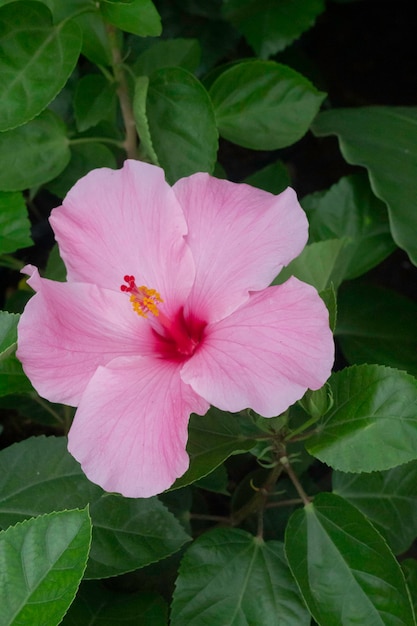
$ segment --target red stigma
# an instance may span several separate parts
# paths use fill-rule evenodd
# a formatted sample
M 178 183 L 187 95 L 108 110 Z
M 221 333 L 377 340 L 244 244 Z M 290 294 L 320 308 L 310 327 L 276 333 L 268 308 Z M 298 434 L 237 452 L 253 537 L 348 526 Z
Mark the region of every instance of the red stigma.
M 130 293 L 131 292 L 136 288 L 135 279 L 136 278 L 132 275 L 124 275 L 124 281 L 129 284 L 127 285 L 121 285 L 120 288 L 122 292 Z

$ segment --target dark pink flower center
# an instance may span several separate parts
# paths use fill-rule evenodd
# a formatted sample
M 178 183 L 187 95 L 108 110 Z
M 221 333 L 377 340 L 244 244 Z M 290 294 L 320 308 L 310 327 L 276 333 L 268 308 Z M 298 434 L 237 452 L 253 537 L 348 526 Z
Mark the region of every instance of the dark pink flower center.
M 129 295 L 133 310 L 140 316 L 149 320 L 155 341 L 155 352 L 162 358 L 173 360 L 184 360 L 193 354 L 202 341 L 206 323 L 191 316 L 186 319 L 184 315 L 184 310 L 182 306 L 173 318 L 169 318 L 160 310 L 159 305 L 163 303 L 163 300 L 158 292 L 143 285 L 138 287 L 133 275 L 125 275 L 124 280 L 126 284 L 120 286 L 120 290 Z

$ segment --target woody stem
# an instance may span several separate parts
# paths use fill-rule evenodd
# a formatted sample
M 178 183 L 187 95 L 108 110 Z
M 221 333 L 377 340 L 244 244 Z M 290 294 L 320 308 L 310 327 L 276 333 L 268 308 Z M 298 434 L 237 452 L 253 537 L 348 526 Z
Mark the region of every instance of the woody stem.
M 117 32 L 115 28 L 109 24 L 107 30 L 111 47 L 114 77 L 117 83 L 117 93 L 125 129 L 125 137 L 124 146 L 128 158 L 137 159 L 137 136 L 135 120 L 129 93 L 126 75 L 123 67 L 121 54 L 117 39 Z

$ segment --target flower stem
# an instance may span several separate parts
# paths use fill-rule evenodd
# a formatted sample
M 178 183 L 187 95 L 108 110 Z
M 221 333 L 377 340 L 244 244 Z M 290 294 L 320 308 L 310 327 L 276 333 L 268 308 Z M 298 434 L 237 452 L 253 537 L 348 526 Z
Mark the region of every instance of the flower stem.
M 279 459 L 281 464 L 287 473 L 294 486 L 302 501 L 304 505 L 310 504 L 310 499 L 304 490 L 295 473 L 291 465 L 287 456 L 283 456 Z
M 278 462 L 273 468 L 262 487 L 258 488 L 254 496 L 242 507 L 231 516 L 231 525 L 236 526 L 242 521 L 250 515 L 254 513 L 258 513 L 258 527 L 257 536 L 261 539 L 263 532 L 263 512 L 269 495 L 284 468 Z
M 302 433 L 320 419 L 320 416 L 314 416 L 309 419 L 302 424 L 302 425 L 295 429 L 289 432 L 287 436 L 285 438 L 285 442 L 291 441 L 296 439 L 295 438 L 301 433 Z
M 112 53 L 113 69 L 114 74 L 117 84 L 117 93 L 119 100 L 123 120 L 125 128 L 125 139 L 123 146 L 127 154 L 128 158 L 137 159 L 137 140 L 138 140 L 133 110 L 129 94 L 128 85 L 125 72 L 123 66 L 121 54 L 117 39 L 117 31 L 110 23 L 107 28 Z
M 265 508 L 268 509 L 284 507 L 290 506 L 298 504 L 302 504 L 303 502 L 301 498 L 290 498 L 290 499 L 278 501 L 279 502 L 270 502 L 266 504 Z

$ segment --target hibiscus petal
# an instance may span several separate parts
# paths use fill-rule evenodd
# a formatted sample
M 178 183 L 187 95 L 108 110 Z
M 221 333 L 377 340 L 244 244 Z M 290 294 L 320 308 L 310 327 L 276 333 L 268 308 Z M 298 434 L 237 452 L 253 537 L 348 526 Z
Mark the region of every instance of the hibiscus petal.
M 207 328 L 203 343 L 192 359 L 185 363 L 181 372 L 182 379 L 210 403 L 221 409 L 234 412 L 250 407 L 265 417 L 278 415 L 303 396 L 307 388 L 319 389 L 330 375 L 334 357 L 334 346 L 328 323 L 327 309 L 315 290 L 311 286 L 291 277 L 286 283 L 252 294 L 247 302 L 227 318 Z
M 18 357 L 22 362 L 24 370 L 41 396 L 55 402 L 77 405 L 86 386 L 99 365 L 105 365 L 114 358 L 122 355 L 147 354 L 152 352 L 154 341 L 151 328 L 144 319 L 134 314 L 125 295 L 91 285 L 79 283 L 61 283 L 41 278 L 36 268 L 28 265 L 24 270 L 32 276 L 28 282 L 37 292 L 28 303 L 18 325 Z
M 173 364 L 159 359 L 135 357 L 121 357 L 104 368 L 100 367 L 91 380 L 83 396 L 69 433 L 69 451 L 80 463 L 88 478 L 108 491 L 114 491 L 129 497 L 147 497 L 160 493 L 171 486 L 175 480 L 187 470 L 189 461 L 186 449 L 188 420 L 191 412 L 202 414 L 208 410 L 208 403 L 194 393 L 192 389 L 181 381 L 178 364 Z
M 196 267 L 196 276 L 188 307 L 198 318 L 211 322 L 219 320 L 232 312 L 248 298 L 248 292 L 262 289 L 268 286 L 283 267 L 299 254 L 307 242 L 308 228 L 306 217 L 298 202 L 294 191 L 289 188 L 277 196 L 244 184 L 237 184 L 200 173 L 178 181 L 173 188 L 184 211 L 189 229 L 187 241 L 191 249 Z
M 116 170 L 105 168 L 94 170 L 77 182 L 64 199 L 63 205 L 53 211 L 50 220 L 58 242 L 61 254 L 68 271 L 68 280 L 93 283 L 106 288 L 118 290 L 125 275 L 135 275 L 136 283 L 157 290 L 165 301 L 176 307 L 177 301 L 183 302 L 189 291 L 194 278 L 194 266 L 190 252 L 183 238 L 188 229 L 182 210 L 171 187 L 166 183 L 162 169 L 148 164 L 136 161 L 126 161 L 122 169 Z

